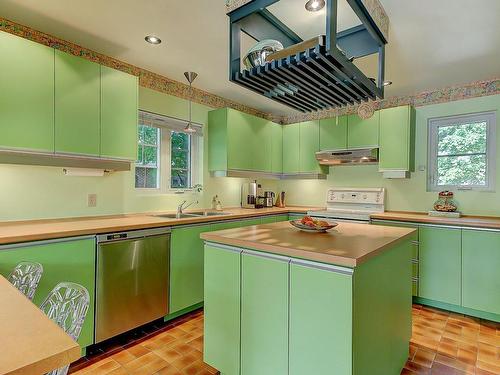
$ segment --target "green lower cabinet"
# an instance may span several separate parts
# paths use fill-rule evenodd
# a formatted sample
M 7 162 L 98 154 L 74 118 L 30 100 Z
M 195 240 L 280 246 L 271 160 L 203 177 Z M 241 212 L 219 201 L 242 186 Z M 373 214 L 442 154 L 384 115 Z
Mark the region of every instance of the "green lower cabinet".
M 462 258 L 461 251 L 461 230 L 449 228 L 421 226 L 419 230 L 419 297 L 446 303 L 457 305 L 461 304 Z
M 500 232 L 495 232 L 468 230 L 462 230 L 462 305 L 463 307 L 495 314 L 500 314 Z
M 298 220 L 304 217 L 305 215 L 306 214 L 291 213 L 289 214 L 288 215 L 288 220 Z
M 259 253 L 252 253 L 245 250 L 242 255 L 241 276 L 241 375 L 288 375 L 288 258 Z
M 203 225 L 184 227 L 173 227 L 171 235 L 170 276 L 170 299 L 169 314 L 175 313 L 189 307 L 203 302 L 203 266 L 204 258 L 203 253 L 204 245 L 203 241 L 200 237 L 201 233 L 211 231 L 211 225 Z
M 292 262 L 290 269 L 290 322 L 289 371 L 289 375 L 319 374 L 336 374 L 343 375 L 352 373 L 352 276 L 312 267 L 296 264 Z
M 205 258 L 204 289 L 205 300 L 204 305 L 204 361 L 225 375 L 240 375 L 240 317 L 241 313 L 240 298 L 241 255 L 238 251 L 205 245 L 204 260 Z
M 265 224 L 274 223 L 276 222 L 276 216 L 266 216 L 261 218 L 261 224 Z
M 288 215 L 279 215 L 274 217 L 277 219 L 275 221 L 277 222 L 288 221 Z
M 77 283 L 87 288 L 90 296 L 90 304 L 78 342 L 82 348 L 94 344 L 94 303 L 95 281 L 95 254 L 96 250 L 94 238 L 80 239 L 75 238 L 56 242 L 27 243 L 17 247 L 8 245 L 0 248 L 0 272 L 3 276 L 7 277 L 16 264 L 22 261 L 34 261 L 42 264 L 44 271 L 33 301 L 36 305 L 40 305 L 49 293 L 58 283 L 67 281 Z

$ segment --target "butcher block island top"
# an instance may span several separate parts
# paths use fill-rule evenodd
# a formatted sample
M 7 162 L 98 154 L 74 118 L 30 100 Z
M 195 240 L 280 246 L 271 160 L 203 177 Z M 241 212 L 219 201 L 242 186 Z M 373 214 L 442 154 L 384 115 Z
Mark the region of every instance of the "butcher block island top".
M 0 374 L 42 374 L 64 366 L 80 358 L 80 347 L 76 342 L 54 323 L 36 306 L 23 295 L 4 278 L 0 275 L 0 293 L 1 297 L 0 320 Z
M 292 226 L 288 222 L 258 225 L 212 232 L 202 233 L 201 238 L 205 241 L 277 254 L 297 258 L 353 268 L 391 247 L 397 242 L 410 236 L 414 233 L 415 229 L 374 225 L 358 223 L 340 222 L 338 226 L 325 233 L 318 233 L 304 232 Z

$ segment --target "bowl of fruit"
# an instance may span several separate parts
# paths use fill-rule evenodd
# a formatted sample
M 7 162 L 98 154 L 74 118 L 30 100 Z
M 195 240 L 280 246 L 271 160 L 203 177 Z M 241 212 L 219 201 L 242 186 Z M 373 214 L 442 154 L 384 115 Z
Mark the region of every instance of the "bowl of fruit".
M 338 224 L 337 222 L 322 220 L 318 220 L 314 219 L 309 216 L 305 216 L 299 220 L 294 220 L 290 221 L 290 224 L 299 229 L 305 231 L 310 232 L 323 233 L 337 226 Z

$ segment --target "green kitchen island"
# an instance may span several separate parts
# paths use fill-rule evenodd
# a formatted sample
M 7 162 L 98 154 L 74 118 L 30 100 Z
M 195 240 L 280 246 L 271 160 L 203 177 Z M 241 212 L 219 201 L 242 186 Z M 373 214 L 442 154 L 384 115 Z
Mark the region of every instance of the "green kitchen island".
M 343 222 L 327 233 L 310 233 L 301 231 L 283 222 L 204 233 L 200 236 L 205 242 L 204 300 L 205 312 L 204 360 L 225 375 L 399 375 L 407 359 L 411 334 L 412 274 L 411 260 L 416 231 L 412 229 Z

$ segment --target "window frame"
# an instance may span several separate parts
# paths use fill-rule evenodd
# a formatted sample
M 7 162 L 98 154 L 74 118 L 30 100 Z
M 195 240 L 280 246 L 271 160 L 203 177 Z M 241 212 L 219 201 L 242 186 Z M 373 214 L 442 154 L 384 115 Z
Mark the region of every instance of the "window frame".
M 138 159 L 134 164 L 134 188 L 138 190 L 145 191 L 155 191 L 161 188 L 161 161 L 160 161 L 163 145 L 162 147 L 161 135 L 162 133 L 160 128 L 153 126 L 145 124 L 138 124 L 138 133 L 140 126 L 146 126 L 156 128 L 158 133 L 157 140 L 158 144 L 154 145 L 140 142 L 139 137 L 137 139 L 137 147 L 142 146 L 143 154 L 143 161 L 144 159 L 144 146 L 151 147 L 155 147 L 157 150 L 157 165 L 154 167 L 143 165 L 137 163 Z M 135 182 L 136 170 L 137 168 L 150 169 L 157 169 L 157 187 L 153 188 L 142 186 L 144 187 L 139 187 L 135 186 Z M 146 175 L 145 178 L 146 181 Z
M 428 135 L 428 156 L 427 191 L 457 190 L 470 191 L 483 191 L 494 192 L 496 179 L 496 111 L 488 111 L 484 112 L 432 118 L 428 119 L 427 127 Z M 438 131 L 439 127 L 468 124 L 472 122 L 486 122 L 487 126 L 486 141 L 486 185 L 437 185 L 438 177 Z

